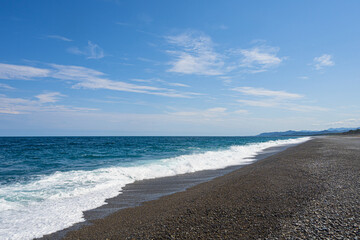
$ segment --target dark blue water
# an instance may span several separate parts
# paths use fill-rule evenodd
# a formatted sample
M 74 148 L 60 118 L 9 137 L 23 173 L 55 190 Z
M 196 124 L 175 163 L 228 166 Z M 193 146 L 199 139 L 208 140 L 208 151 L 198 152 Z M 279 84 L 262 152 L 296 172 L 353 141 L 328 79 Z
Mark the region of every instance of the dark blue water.
M 25 181 L 33 179 L 39 176 L 53 173 L 57 171 L 84 170 L 91 170 L 108 166 L 121 165 L 125 166 L 136 165 L 140 162 L 151 160 L 168 158 L 186 154 L 198 153 L 216 149 L 224 149 L 234 145 L 243 145 L 248 143 L 261 142 L 272 140 L 284 139 L 286 138 L 235 137 L 0 137 L 0 184 L 6 184 L 21 181 Z

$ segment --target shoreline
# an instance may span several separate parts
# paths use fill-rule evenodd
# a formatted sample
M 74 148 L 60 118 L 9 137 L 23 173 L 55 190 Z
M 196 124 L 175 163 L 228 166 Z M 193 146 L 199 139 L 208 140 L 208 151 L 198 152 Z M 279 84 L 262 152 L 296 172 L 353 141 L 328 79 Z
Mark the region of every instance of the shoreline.
M 108 216 L 124 209 L 140 206 L 149 201 L 156 200 L 165 196 L 185 191 L 190 188 L 202 183 L 207 182 L 235 171 L 247 165 L 252 164 L 258 161 L 283 151 L 291 147 L 301 144 L 300 142 L 295 144 L 288 144 L 267 148 L 257 154 L 250 159 L 255 159 L 250 163 L 227 167 L 222 169 L 198 171 L 193 173 L 180 174 L 174 176 L 143 180 L 128 184 L 121 190 L 117 196 L 107 199 L 102 206 L 84 212 L 85 221 L 77 223 L 69 227 L 50 234 L 45 235 L 40 238 L 34 238 L 39 240 L 52 239 L 62 239 L 70 232 L 78 230 L 86 226 L 91 226 L 93 221 L 106 218 Z
M 64 239 L 247 239 L 320 239 L 324 238 L 351 239 L 360 238 L 360 137 L 331 136 L 316 138 L 241 168 L 228 174 L 190 188 L 185 191 L 166 196 L 156 200 L 146 202 L 140 206 L 121 210 L 103 219 L 93 221 L 93 225 L 84 227 L 80 230 L 69 232 Z

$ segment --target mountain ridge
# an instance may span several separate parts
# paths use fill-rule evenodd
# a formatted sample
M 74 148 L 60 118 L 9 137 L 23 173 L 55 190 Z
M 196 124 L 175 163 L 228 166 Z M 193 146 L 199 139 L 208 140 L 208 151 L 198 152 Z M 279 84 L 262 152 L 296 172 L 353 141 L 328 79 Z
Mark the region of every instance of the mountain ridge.
M 291 130 L 279 132 L 267 132 L 261 133 L 258 135 L 256 136 L 263 137 L 270 137 L 289 136 L 311 136 L 320 135 L 335 134 L 347 132 L 352 130 L 356 130 L 360 128 L 329 128 L 331 129 L 315 131 L 307 130 L 303 130 L 297 131 Z

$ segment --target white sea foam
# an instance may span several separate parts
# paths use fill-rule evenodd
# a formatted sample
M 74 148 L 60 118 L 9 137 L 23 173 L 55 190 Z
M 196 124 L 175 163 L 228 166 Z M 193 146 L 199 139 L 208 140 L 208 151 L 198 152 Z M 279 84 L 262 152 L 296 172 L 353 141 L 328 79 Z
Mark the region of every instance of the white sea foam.
M 180 156 L 156 161 L 138 166 L 124 167 L 113 167 L 103 168 L 91 171 L 80 171 L 58 172 L 48 176 L 44 176 L 37 180 L 26 184 L 14 184 L 0 187 L 0 239 L 31 239 L 63 229 L 84 220 L 82 212 L 103 205 L 105 199 L 116 196 L 126 184 L 139 180 L 170 176 L 203 170 L 218 169 L 234 165 L 248 164 L 253 161 L 252 157 L 267 148 L 280 145 L 300 143 L 311 139 L 307 137 L 302 138 L 273 141 L 237 146 L 233 146 L 226 150 L 210 151 L 204 153 Z

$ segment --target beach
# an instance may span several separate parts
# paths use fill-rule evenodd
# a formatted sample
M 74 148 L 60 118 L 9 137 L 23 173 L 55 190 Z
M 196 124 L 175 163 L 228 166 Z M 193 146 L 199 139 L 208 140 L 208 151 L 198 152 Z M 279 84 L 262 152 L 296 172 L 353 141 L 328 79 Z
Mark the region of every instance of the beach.
M 206 182 L 285 149 L 310 139 L 309 137 L 295 138 L 288 137 L 270 138 L 253 136 L 255 137 L 39 137 L 0 138 L 0 143 L 7 148 L 0 148 L 0 155 L 7 155 L 7 165 L 0 166 L 2 173 L 0 177 L 0 239 L 29 239 L 40 238 L 45 235 L 47 239 L 62 239 L 67 232 L 78 229 L 97 219 L 101 219 L 121 209 L 138 206 L 144 202 L 154 200 L 164 196 L 183 191 L 200 183 Z
M 357 239 L 360 234 L 360 137 L 330 136 L 319 137 L 243 167 L 228 174 L 190 188 L 185 191 L 166 196 L 156 200 L 146 202 L 140 206 L 123 209 L 102 219 L 92 221 L 92 225 L 68 233 L 64 239 L 260 239 L 317 239 L 321 238 L 342 239 Z

